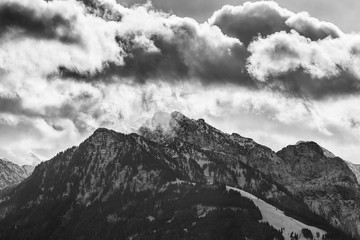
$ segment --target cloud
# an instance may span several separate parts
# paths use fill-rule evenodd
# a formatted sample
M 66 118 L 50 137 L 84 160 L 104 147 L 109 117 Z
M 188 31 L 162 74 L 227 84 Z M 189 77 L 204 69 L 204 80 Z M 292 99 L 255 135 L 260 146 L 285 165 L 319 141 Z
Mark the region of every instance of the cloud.
M 349 67 L 350 59 L 356 55 L 356 46 L 352 47 L 353 55 L 341 45 L 351 37 L 344 34 L 332 24 L 319 21 L 304 13 L 295 14 L 279 6 L 273 2 L 257 2 L 235 7 L 225 6 L 211 17 L 209 21 L 201 24 L 190 18 L 183 18 L 157 11 L 149 4 L 126 8 L 111 0 L 55 1 L 46 3 L 39 0 L 20 2 L 16 0 L 9 1 L 24 10 L 12 10 L 26 13 L 18 19 L 34 19 L 34 21 L 51 21 L 56 15 L 70 25 L 69 31 L 60 31 L 55 23 L 48 25 L 40 25 L 39 30 L 34 30 L 40 39 L 32 39 L 32 29 L 21 21 L 16 25 L 7 24 L 16 30 L 17 25 L 28 29 L 17 40 L 13 41 L 3 37 L 0 65 L 4 75 L 8 78 L 31 76 L 41 76 L 50 79 L 59 78 L 89 82 L 125 82 L 139 84 L 149 82 L 200 82 L 205 85 L 215 85 L 232 84 L 244 86 L 253 89 L 267 88 L 279 90 L 300 97 L 304 96 L 318 98 L 341 94 L 350 94 L 358 91 L 357 80 L 359 75 L 355 65 Z M 71 38 L 82 39 L 81 44 L 68 44 L 58 39 L 48 39 L 46 32 L 65 33 Z M 340 46 L 337 57 L 328 54 L 330 48 Z M 257 34 L 263 37 L 253 39 Z M 340 59 L 346 55 L 348 59 Z M 223 35 L 229 32 L 231 36 Z M 264 61 L 260 58 L 264 54 Z M 18 69 L 23 69 L 19 74 Z
M 360 73 L 358 65 L 360 59 L 357 50 L 360 45 L 360 38 L 356 35 L 350 35 L 335 39 L 326 39 L 314 42 L 302 36 L 293 30 L 291 33 L 279 32 L 258 40 L 250 44 L 249 49 L 251 55 L 248 59 L 248 71 L 253 77 L 262 81 L 273 88 L 292 94 L 299 97 L 306 97 L 318 99 L 331 96 L 335 96 L 360 93 Z
M 340 29 L 333 24 L 319 21 L 318 19 L 310 17 L 309 14 L 303 12 L 296 14 L 286 9 L 280 7 L 277 3 L 270 1 L 260 1 L 255 3 L 247 2 L 240 6 L 232 6 L 226 5 L 214 13 L 212 17 L 208 20 L 210 24 L 218 26 L 224 33 L 239 39 L 247 45 L 259 36 L 265 37 L 274 33 L 282 31 L 288 32 L 293 29 L 302 35 L 313 40 L 323 39 L 328 37 L 337 38 L 343 34 Z
M 221 82 L 231 82 L 239 84 L 252 84 L 246 77 L 245 64 L 245 59 L 247 52 L 242 43 L 235 39 L 224 36 L 217 27 L 213 27 L 206 24 L 200 25 L 192 19 L 183 19 L 172 17 L 165 20 L 166 28 L 161 32 L 149 31 L 146 39 L 150 40 L 150 44 L 139 44 L 139 40 L 143 37 L 138 35 L 120 38 L 121 42 L 129 47 L 124 50 L 128 55 L 124 59 L 125 64 L 117 71 L 127 76 L 136 76 L 136 78 L 142 80 L 153 79 L 157 80 L 178 81 L 199 80 L 205 84 Z
M 302 35 L 314 41 L 327 38 L 338 38 L 344 35 L 344 34 L 337 26 L 333 24 L 328 22 L 320 21 L 317 19 L 312 17 L 306 12 L 301 12 L 297 14 L 294 14 L 286 20 L 286 25 L 295 30 Z
M 79 143 L 98 127 L 110 127 L 123 132 L 132 131 L 155 112 L 160 111 L 170 112 L 176 110 L 183 112 L 191 117 L 210 119 L 214 124 L 222 129 L 236 131 L 276 148 L 297 140 L 297 136 L 326 142 L 330 147 L 338 145 L 341 153 L 346 153 L 346 146 L 359 141 L 357 135 L 359 118 L 354 108 L 358 102 L 360 67 L 360 37 L 355 34 L 344 34 L 333 25 L 317 20 L 304 13 L 295 14 L 272 3 L 257 2 L 235 7 L 225 7 L 214 14 L 208 22 L 200 23 L 190 18 L 183 18 L 156 10 L 150 4 L 140 5 L 129 8 L 117 4 L 114 0 L 53 1 L 31 0 L 7 0 L 0 3 L 0 43 L 0 151 L 0 155 L 25 163 L 33 153 L 43 159 L 51 157 L 58 151 Z M 334 99 L 340 100 L 332 115 L 332 105 Z M 337 114 L 343 116 L 341 120 L 334 120 Z M 343 143 L 329 138 L 343 139 Z
M 134 82 L 142 83 L 149 81 L 200 81 L 205 84 L 220 82 L 253 85 L 253 81 L 249 78 L 245 68 L 247 50 L 239 40 L 223 35 L 219 28 L 206 23 L 200 24 L 191 18 L 182 18 L 155 11 L 148 5 L 134 7 L 123 14 L 121 22 L 118 24 L 116 42 L 122 48 L 123 64 L 118 64 L 108 61 L 102 70 L 92 75 L 86 72 L 74 71 L 68 68 L 61 69 L 62 75 L 84 79 L 90 79 L 94 80 L 103 79 L 119 80 L 119 78 L 132 78 Z
M 83 2 L 86 8 L 87 12 L 102 18 L 108 21 L 121 21 L 121 20 L 123 16 L 122 12 L 126 10 L 121 5 L 117 4 L 115 0 L 81 0 L 79 1 Z
M 61 12 L 62 9 L 47 6 L 44 4 L 38 4 L 38 0 L 33 3 L 26 1 L 21 2 L 19 1 L 11 1 L 5 0 L 0 3 L 0 37 L 2 37 L 6 34 L 8 34 L 12 37 L 20 35 L 24 35 L 44 39 L 56 39 L 64 43 L 75 43 L 80 41 L 79 37 L 74 30 L 74 24 L 76 24 L 76 15 L 67 14 L 67 15 Z M 52 5 L 60 5 L 55 3 Z
M 39 0 L 29 1 L 7 0 L 0 3 L 1 32 L 0 37 L 1 46 L 0 55 L 0 64 L 3 74 L 12 74 L 18 72 L 32 76 L 46 76 L 57 72 L 60 66 L 66 67 L 82 72 L 86 71 L 94 73 L 103 69 L 105 63 L 110 61 L 116 64 L 122 64 L 122 59 L 121 54 L 122 50 L 115 40 L 117 26 L 116 22 L 107 20 L 88 13 L 82 3 L 71 0 L 67 1 L 53 1 L 47 2 Z

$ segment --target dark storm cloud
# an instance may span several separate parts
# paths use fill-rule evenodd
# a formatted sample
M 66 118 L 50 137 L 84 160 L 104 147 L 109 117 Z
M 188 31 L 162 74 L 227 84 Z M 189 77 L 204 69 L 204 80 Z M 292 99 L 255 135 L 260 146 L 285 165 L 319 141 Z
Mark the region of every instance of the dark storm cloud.
M 327 37 L 331 37 L 335 38 L 339 37 L 342 33 L 335 25 L 317 20 L 304 13 L 295 14 L 279 6 L 275 2 L 259 1 L 261 2 L 249 3 L 239 6 L 225 6 L 220 10 L 216 11 L 209 21 L 213 25 L 219 26 L 224 33 L 239 39 L 247 45 L 255 38 L 260 35 L 265 36 L 281 31 L 289 32 L 292 28 L 293 29 L 300 33 L 300 34 L 313 40 L 323 39 Z
M 21 34 L 36 38 L 49 39 L 57 39 L 62 42 L 67 43 L 74 43 L 80 41 L 79 37 L 73 30 L 73 25 L 76 21 L 76 16 L 66 17 L 63 14 L 49 11 L 50 12 L 44 11 L 42 12 L 35 8 L 29 6 L 25 6 L 17 2 L 10 2 L 6 1 L 1 3 L 0 4 L 0 37 L 7 33 L 19 30 Z

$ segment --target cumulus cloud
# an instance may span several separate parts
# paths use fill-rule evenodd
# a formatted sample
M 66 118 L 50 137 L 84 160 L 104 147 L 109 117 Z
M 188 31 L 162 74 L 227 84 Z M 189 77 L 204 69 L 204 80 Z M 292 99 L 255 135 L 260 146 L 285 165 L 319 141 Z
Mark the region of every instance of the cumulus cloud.
M 296 14 L 286 9 L 280 7 L 277 3 L 270 1 L 260 1 L 255 3 L 247 2 L 240 6 L 231 6 L 227 5 L 214 13 L 212 17 L 208 20 L 210 24 L 219 26 L 224 33 L 239 39 L 247 45 L 259 36 L 265 37 L 269 35 L 280 31 L 284 31 L 288 32 L 293 29 L 302 35 L 313 40 L 323 39 L 328 37 L 337 38 L 344 34 L 342 32 L 338 27 L 331 23 L 319 21 L 318 19 L 311 17 L 306 13 L 304 12 Z
M 265 82 L 270 83 L 272 88 L 277 88 L 301 97 L 322 98 L 324 97 L 356 93 L 360 91 L 359 69 L 358 65 L 360 58 L 356 50 L 360 43 L 358 35 L 350 35 L 335 39 L 326 39 L 314 42 L 302 36 L 296 32 L 292 31 L 291 33 L 279 32 L 253 42 L 249 47 L 251 55 L 248 59 L 248 72 L 255 78 Z
M 33 76 L 46 76 L 55 72 L 61 66 L 67 67 L 79 71 L 88 71 L 93 73 L 102 69 L 105 62 L 108 61 L 118 64 L 122 64 L 121 47 L 114 41 L 116 34 L 116 26 L 115 22 L 109 22 L 104 19 L 87 13 L 83 4 L 72 0 L 66 1 L 57 1 L 47 2 L 39 0 L 31 1 L 6 0 L 0 3 L 0 15 L 1 23 L 4 27 L 0 36 L 1 47 L 0 52 L 0 66 L 2 70 L 2 75 L 10 74 L 18 72 Z
M 296 14 L 282 8 L 273 2 L 257 2 L 235 7 L 226 6 L 216 12 L 206 23 L 199 23 L 192 19 L 179 17 L 154 10 L 150 4 L 126 8 L 111 0 L 58 1 L 44 2 L 40 0 L 32 1 L 6 0 L 1 6 L 5 9 L 11 9 L 10 13 L 2 12 L 6 35 L 20 34 L 15 41 L 3 36 L 0 63 L 3 75 L 20 74 L 16 69 L 23 69 L 24 76 L 40 75 L 49 79 L 60 76 L 64 79 L 76 79 L 82 81 L 118 82 L 124 81 L 143 84 L 148 81 L 178 82 L 183 81 L 194 82 L 199 81 L 204 84 L 236 84 L 254 89 L 268 87 L 293 93 L 295 87 L 300 93 L 304 90 L 308 97 L 324 97 L 317 88 L 331 88 L 335 94 L 345 94 L 358 91 L 358 87 L 351 91 L 356 82 L 359 71 L 356 66 L 344 66 L 344 60 L 325 56 L 330 48 L 344 43 L 349 37 L 344 35 L 335 25 L 317 20 L 304 13 Z M 294 71 L 307 80 L 296 78 L 291 86 L 279 87 L 284 81 L 268 77 L 281 75 L 285 78 L 290 78 Z M 339 56 L 356 57 L 355 45 L 350 55 L 344 47 L 337 51 Z M 64 38 L 78 40 L 75 45 L 60 40 Z M 346 81 L 338 81 L 339 71 L 343 71 Z M 263 56 L 271 61 L 261 61 L 259 56 Z M 275 49 L 270 47 L 276 40 Z M 312 51 L 305 49 L 310 44 Z M 327 87 L 327 82 L 332 82 L 331 86 Z M 18 33 L 19 27 L 25 30 Z M 344 86 L 337 91 L 338 86 Z M 33 39 L 34 33 L 38 38 Z M 262 37 L 254 39 L 257 35 Z M 50 25 L 44 23 L 50 21 Z
M 342 31 L 335 25 L 331 23 L 322 21 L 312 17 L 306 12 L 302 12 L 297 14 L 294 14 L 285 21 L 286 25 L 295 30 L 302 35 L 311 39 L 312 40 L 316 40 L 328 38 L 328 37 L 333 38 L 338 38 L 344 35 Z
M 155 11 L 148 5 L 136 7 L 124 13 L 117 29 L 118 33 L 115 39 L 118 45 L 122 47 L 123 59 L 123 64 L 115 64 L 109 60 L 104 68 L 96 74 L 90 74 L 65 68 L 60 71 L 67 76 L 77 76 L 81 79 L 118 79 L 122 77 L 127 77 L 142 84 L 146 81 L 200 81 L 205 84 L 217 82 L 231 82 L 239 84 L 254 85 L 248 77 L 245 67 L 247 50 L 239 40 L 223 35 L 219 28 L 206 23 L 200 24 L 191 18 L 182 18 Z
M 190 18 L 184 18 L 164 13 L 153 8 L 151 4 L 139 5 L 129 8 L 117 4 L 115 0 L 50 1 L 34 0 L 5 0 L 0 2 L 0 122 L 0 155 L 26 164 L 28 156 L 36 155 L 43 159 L 49 158 L 60 150 L 80 142 L 99 126 L 108 127 L 127 132 L 132 131 L 155 112 L 178 110 L 192 117 L 206 118 L 221 129 L 242 133 L 276 149 L 298 136 L 305 138 L 310 136 L 331 146 L 336 146 L 329 139 L 333 136 L 347 144 L 360 141 L 355 136 L 359 129 L 360 118 L 349 105 L 358 103 L 360 71 L 360 37 L 355 34 L 344 34 L 335 25 L 317 20 L 304 13 L 295 14 L 271 2 L 248 3 L 235 7 L 227 6 L 218 11 L 206 22 L 200 23 Z M 334 121 L 329 112 L 332 99 L 342 96 L 335 112 L 343 116 L 342 120 Z M 346 104 L 348 111 L 341 109 L 340 104 Z M 223 118 L 233 119 L 231 123 Z M 264 132 L 273 137 L 265 137 Z

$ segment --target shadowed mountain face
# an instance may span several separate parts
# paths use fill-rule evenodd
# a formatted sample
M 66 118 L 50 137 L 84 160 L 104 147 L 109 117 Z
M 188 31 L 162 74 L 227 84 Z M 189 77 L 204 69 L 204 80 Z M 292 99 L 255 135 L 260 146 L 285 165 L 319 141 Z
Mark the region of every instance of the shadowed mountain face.
M 178 112 L 170 114 L 158 113 L 134 134 L 127 135 L 104 129 L 100 129 L 78 146 L 60 153 L 52 159 L 37 166 L 33 174 L 19 185 L 1 193 L 0 210 L 0 239 L 115 239 L 207 239 L 211 236 L 219 236 L 215 239 L 282 239 L 281 233 L 268 225 L 260 224 L 259 220 L 264 219 L 252 204 L 237 195 L 229 195 L 224 189 L 224 185 L 240 188 L 272 204 L 294 218 L 325 230 L 334 239 L 349 239 L 331 226 L 336 227 L 349 234 L 359 237 L 359 191 L 355 176 L 341 158 L 327 157 L 321 147 L 314 143 L 303 143 L 285 148 L 277 153 L 268 148 L 237 134 L 226 134 L 214 128 L 201 119 L 197 120 L 190 119 Z M 216 230 L 213 235 L 205 235 L 210 231 L 209 227 Z

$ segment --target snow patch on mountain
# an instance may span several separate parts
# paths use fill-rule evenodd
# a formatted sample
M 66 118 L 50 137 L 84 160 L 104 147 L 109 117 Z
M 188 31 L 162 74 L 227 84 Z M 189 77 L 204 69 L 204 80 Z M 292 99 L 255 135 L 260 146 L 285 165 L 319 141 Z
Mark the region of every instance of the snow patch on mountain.
M 313 234 L 315 240 L 321 239 L 322 236 L 327 233 L 325 231 L 315 227 L 307 225 L 293 218 L 286 216 L 284 212 L 249 193 L 243 190 L 234 187 L 226 186 L 227 190 L 233 190 L 238 192 L 244 197 L 248 198 L 254 202 L 254 203 L 259 209 L 263 217 L 263 222 L 268 222 L 270 225 L 279 230 L 283 229 L 283 235 L 286 240 L 291 240 L 290 236 L 291 232 L 299 234 L 299 240 L 306 239 L 302 236 L 301 229 L 305 228 L 309 229 Z M 316 236 L 317 232 L 321 235 L 318 239 Z
M 334 158 L 337 156 L 333 154 L 333 153 L 326 149 L 322 147 L 321 147 L 325 156 L 330 158 Z
M 346 161 L 345 161 L 348 166 L 350 169 L 355 175 L 359 184 L 360 184 L 360 164 L 354 164 L 350 162 Z

